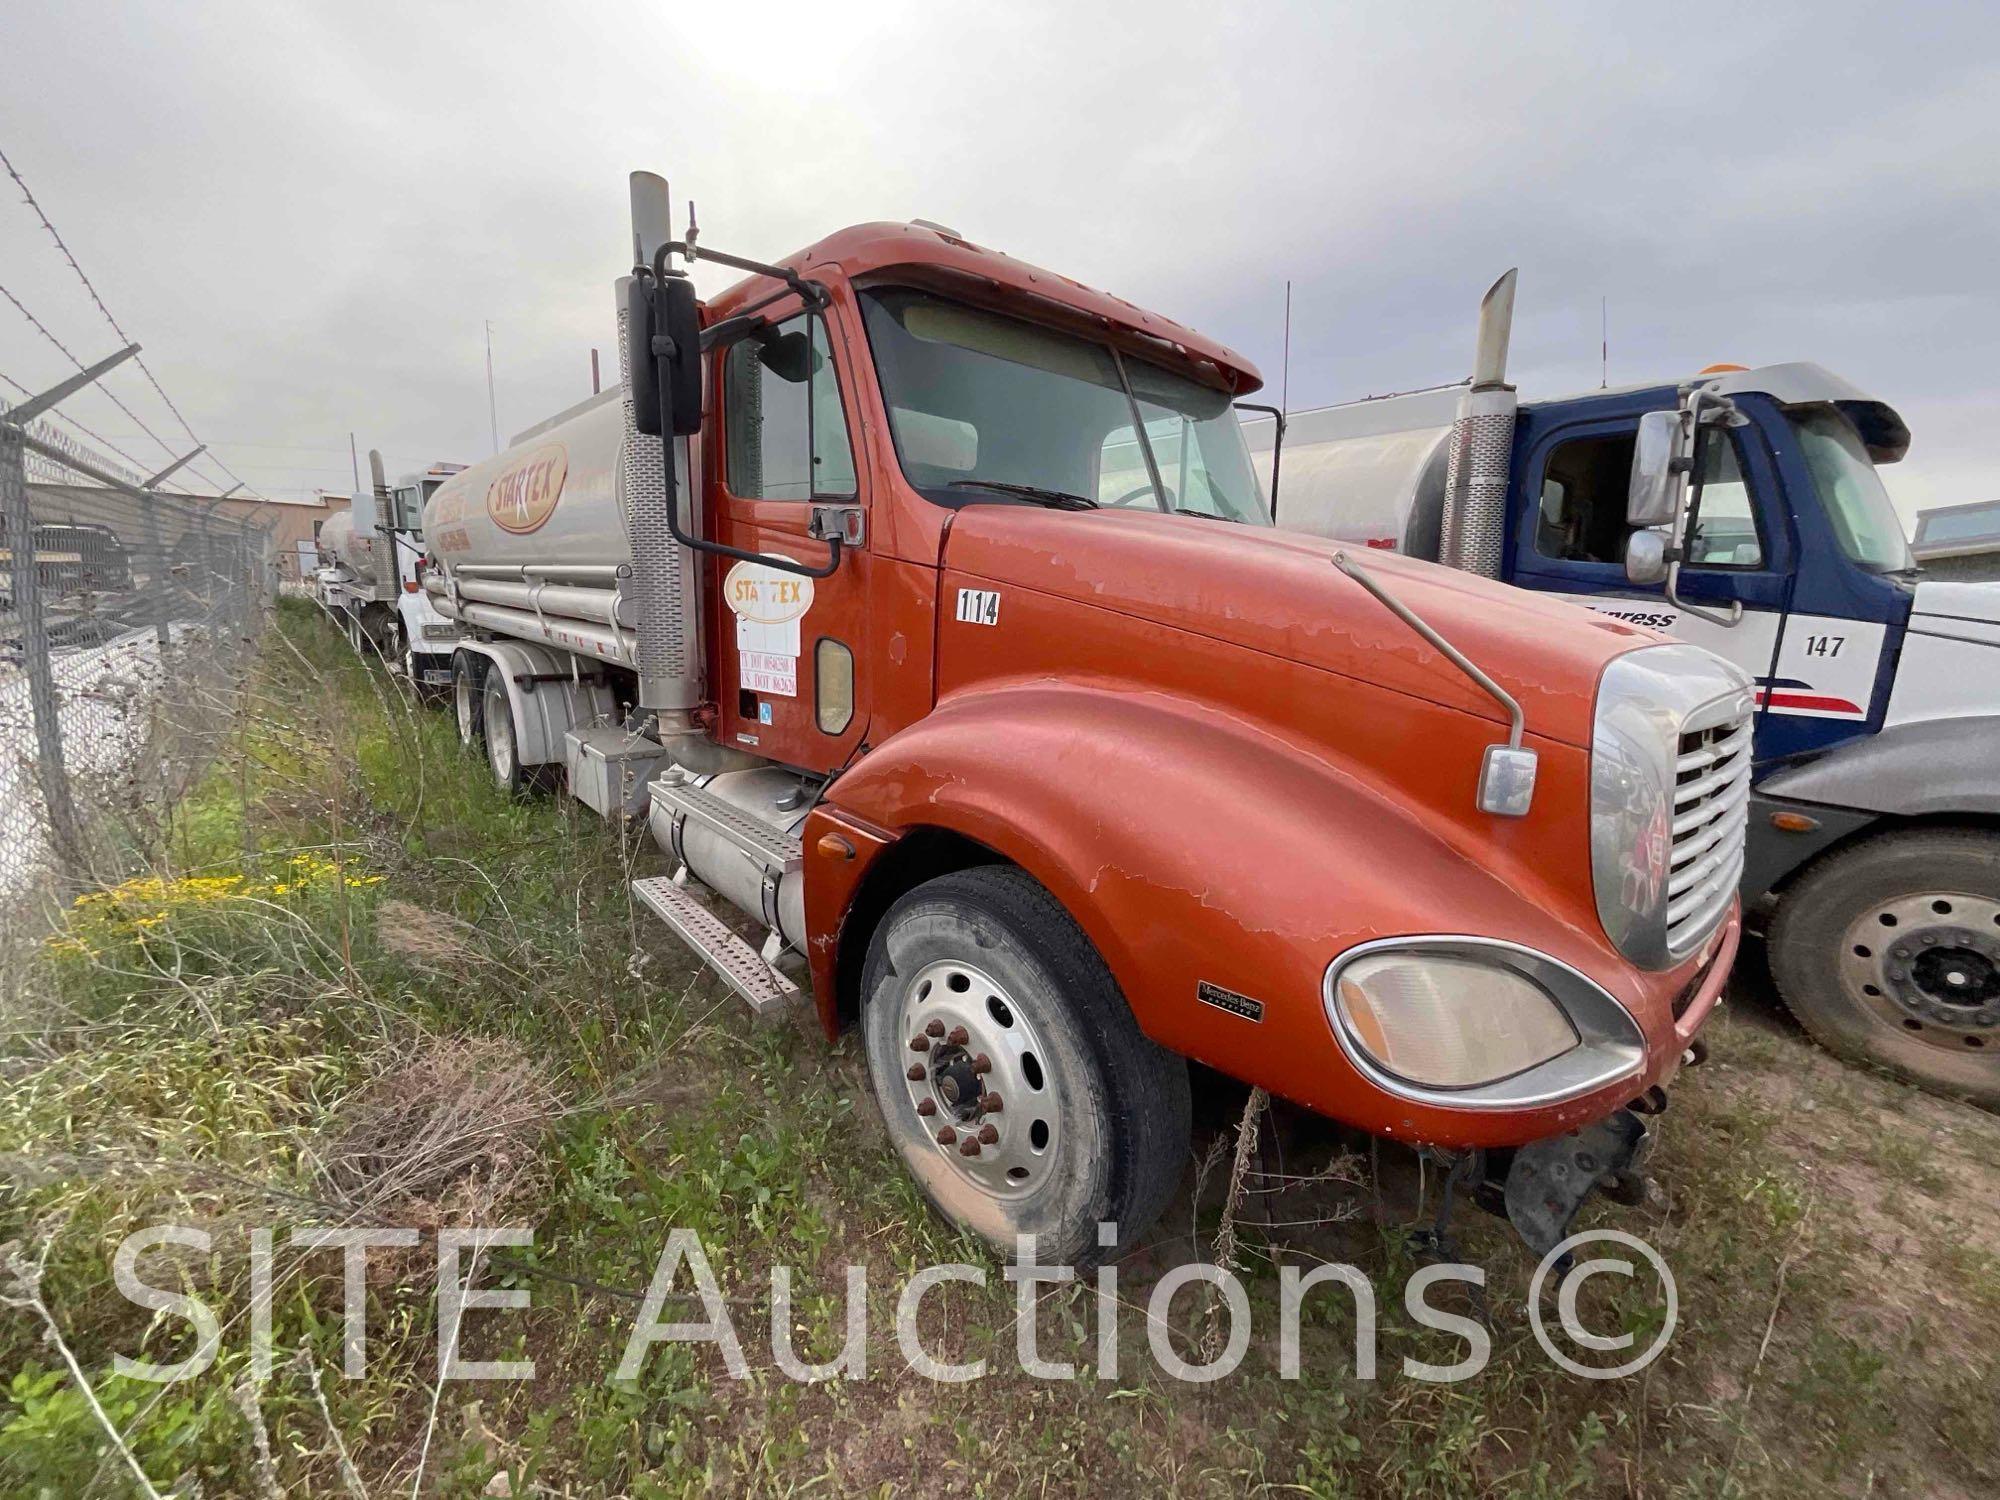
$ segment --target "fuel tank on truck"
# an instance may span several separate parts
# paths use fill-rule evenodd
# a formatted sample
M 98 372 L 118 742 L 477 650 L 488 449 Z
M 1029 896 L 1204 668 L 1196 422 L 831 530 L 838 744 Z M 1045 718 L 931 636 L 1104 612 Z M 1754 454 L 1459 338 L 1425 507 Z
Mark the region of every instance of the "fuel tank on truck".
M 383 581 L 379 571 L 389 551 L 389 544 L 382 537 L 357 531 L 352 512 L 343 512 L 328 519 L 321 528 L 317 549 L 324 559 L 344 569 L 353 577 L 371 585 L 378 585 Z
M 620 474 L 625 431 L 621 386 L 612 388 L 519 435 L 507 450 L 452 477 L 432 495 L 425 508 L 423 521 L 427 552 L 448 567 L 502 565 L 609 567 L 632 563 Z

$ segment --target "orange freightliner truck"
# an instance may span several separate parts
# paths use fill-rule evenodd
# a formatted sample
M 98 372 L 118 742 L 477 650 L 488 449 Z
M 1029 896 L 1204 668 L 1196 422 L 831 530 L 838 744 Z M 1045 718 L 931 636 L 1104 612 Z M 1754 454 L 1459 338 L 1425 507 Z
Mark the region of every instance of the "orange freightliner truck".
M 1362 555 L 1270 528 L 1232 406 L 1260 385 L 1247 360 L 1159 316 L 923 223 L 859 225 L 770 266 L 672 237 L 664 180 L 633 174 L 633 266 L 615 294 L 625 380 L 446 482 L 425 507 L 425 588 L 462 631 L 452 669 L 459 734 L 510 788 L 557 778 L 605 816 L 645 817 L 676 873 L 636 880 L 633 891 L 759 1011 L 798 1002 L 804 977 L 826 1036 L 857 1029 L 883 1117 L 902 1158 L 936 1208 L 1005 1252 L 1032 1232 L 1043 1261 L 1085 1263 L 1133 1242 L 1175 1190 L 1188 1156 L 1191 1060 L 1372 1133 L 1442 1151 L 1544 1251 L 1560 1239 L 1592 1186 L 1636 1187 L 1645 1125 L 1719 995 L 1736 949 L 1750 682 L 1718 657 L 1638 627 L 1400 556 Z M 748 273 L 704 305 L 681 265 L 701 259 Z M 1713 877 L 1676 881 L 1697 847 Z

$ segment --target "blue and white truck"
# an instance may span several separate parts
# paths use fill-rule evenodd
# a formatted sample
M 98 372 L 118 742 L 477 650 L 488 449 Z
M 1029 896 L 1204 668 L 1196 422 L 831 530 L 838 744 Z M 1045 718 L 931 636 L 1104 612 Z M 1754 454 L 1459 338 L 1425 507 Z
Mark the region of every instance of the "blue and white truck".
M 1441 387 L 1245 423 L 1279 526 L 1442 561 L 1697 643 L 1742 665 L 1758 682 L 1743 898 L 1766 913 L 1770 966 L 1785 1002 L 1813 1035 L 1835 1051 L 1886 1066 L 1930 1087 L 2000 1107 L 2000 583 L 1924 580 L 1876 468 L 1904 456 L 1910 432 L 1893 407 L 1813 363 L 1713 367 L 1689 378 L 1524 401 L 1504 377 L 1515 280 L 1511 270 L 1486 295 L 1471 380 Z M 1715 747 L 1687 746 L 1680 777 L 1691 796 L 1702 786 Z M 1698 883 L 1699 854 L 1681 851 L 1662 873 L 1669 886 Z

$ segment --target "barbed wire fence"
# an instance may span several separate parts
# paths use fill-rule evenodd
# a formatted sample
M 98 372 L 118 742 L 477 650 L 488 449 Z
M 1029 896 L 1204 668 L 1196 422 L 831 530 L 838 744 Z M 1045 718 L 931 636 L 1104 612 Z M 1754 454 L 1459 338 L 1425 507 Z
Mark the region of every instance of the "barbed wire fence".
M 37 388 L 0 369 L 0 912 L 22 911 L 38 898 L 117 878 L 160 849 L 170 809 L 212 761 L 278 587 L 278 558 L 264 510 L 237 499 L 248 487 L 202 444 L 10 159 L 0 150 L 3 169 L 116 340 L 113 352 L 89 363 L 75 350 L 103 346 L 102 336 L 64 338 L 14 291 L 0 285 L 0 299 L 75 372 Z M 152 467 L 76 419 L 64 405 L 95 389 L 164 452 Z M 187 439 L 183 453 L 134 408 L 162 405 Z M 227 477 L 228 485 L 202 475 L 204 466 Z

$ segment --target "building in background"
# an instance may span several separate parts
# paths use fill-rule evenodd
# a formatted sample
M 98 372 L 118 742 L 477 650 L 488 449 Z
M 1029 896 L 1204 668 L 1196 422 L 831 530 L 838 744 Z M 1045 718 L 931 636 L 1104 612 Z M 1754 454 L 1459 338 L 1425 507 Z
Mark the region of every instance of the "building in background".
M 1919 513 L 1912 541 L 1912 552 L 1927 574 L 1936 578 L 2000 579 L 2000 499 L 1931 508 Z

